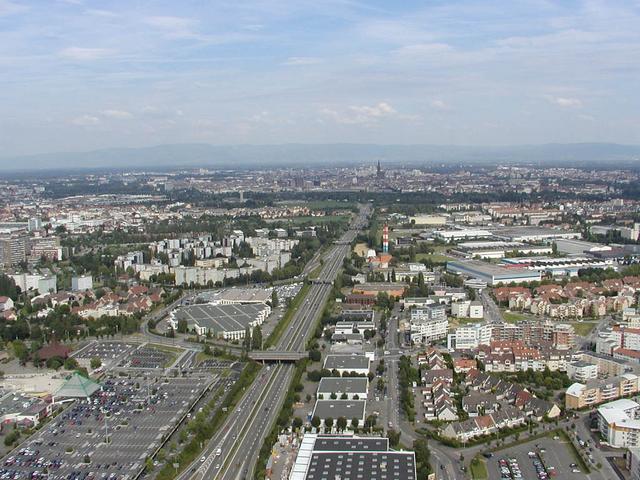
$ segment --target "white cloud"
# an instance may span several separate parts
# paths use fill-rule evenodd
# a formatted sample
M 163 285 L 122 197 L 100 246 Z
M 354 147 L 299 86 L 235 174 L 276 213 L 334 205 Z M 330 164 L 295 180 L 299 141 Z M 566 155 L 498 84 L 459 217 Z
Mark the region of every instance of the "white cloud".
M 157 29 L 165 31 L 168 36 L 172 38 L 189 38 L 195 37 L 199 36 L 191 30 L 194 21 L 188 18 L 175 16 L 152 16 L 144 19 L 145 23 Z
M 349 106 L 346 110 L 341 112 L 333 109 L 325 108 L 321 109 L 320 113 L 325 116 L 329 117 L 339 123 L 348 124 L 370 124 L 378 122 L 380 119 L 397 115 L 397 111 L 388 103 L 384 102 L 380 102 L 372 106 Z
M 0 0 L 0 17 L 15 14 L 20 13 L 28 9 L 26 6 L 13 2 L 9 0 Z
M 84 115 L 77 117 L 72 120 L 71 123 L 78 126 L 92 126 L 100 124 L 100 120 L 98 117 L 90 115 Z
M 449 45 L 445 43 L 425 43 L 419 44 L 406 45 L 396 50 L 397 54 L 402 57 L 408 57 L 412 58 L 417 57 L 422 57 L 434 55 L 439 55 L 450 52 L 454 49 Z
M 578 99 L 574 98 L 562 97 L 551 97 L 549 100 L 553 103 L 563 108 L 576 108 L 582 106 L 582 101 Z
M 151 17 L 147 17 L 144 22 L 154 27 L 161 28 L 171 30 L 184 29 L 188 28 L 192 22 L 190 19 L 182 17 L 172 16 L 155 16 Z
M 101 114 L 106 117 L 117 119 L 125 119 L 132 118 L 133 115 L 130 112 L 122 110 L 111 109 L 107 109 L 107 110 L 102 111 Z
M 430 101 L 431 108 L 432 107 L 437 110 L 444 111 L 449 111 L 451 108 L 446 102 L 440 99 L 434 99 Z
M 108 10 L 94 9 L 89 9 L 85 11 L 86 14 L 101 17 L 110 18 L 114 18 L 118 16 L 116 13 Z
M 68 47 L 59 52 L 60 56 L 71 60 L 88 61 L 97 60 L 111 55 L 115 52 L 111 49 L 99 48 Z
M 322 59 L 315 57 L 290 57 L 281 64 L 288 66 L 298 66 L 313 65 L 317 64 L 322 63 Z

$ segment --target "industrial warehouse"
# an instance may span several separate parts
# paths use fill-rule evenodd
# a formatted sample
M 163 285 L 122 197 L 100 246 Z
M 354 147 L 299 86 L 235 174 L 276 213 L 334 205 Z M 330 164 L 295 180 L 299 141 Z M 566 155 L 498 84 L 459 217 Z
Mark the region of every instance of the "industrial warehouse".
M 245 330 L 262 324 L 270 314 L 271 308 L 262 302 L 255 304 L 240 304 L 218 305 L 206 304 L 181 307 L 171 313 L 170 324 L 176 330 L 180 321 L 187 321 L 187 329 L 195 331 L 198 335 L 209 335 L 231 340 L 242 339 L 245 334 Z

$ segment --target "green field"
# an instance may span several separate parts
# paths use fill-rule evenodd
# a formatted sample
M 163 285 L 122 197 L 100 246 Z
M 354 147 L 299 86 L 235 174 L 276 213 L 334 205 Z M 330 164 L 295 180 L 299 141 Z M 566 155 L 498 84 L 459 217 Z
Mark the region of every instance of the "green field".
M 270 223 L 277 222 L 287 222 L 295 225 L 311 223 L 309 224 L 318 224 L 336 222 L 347 222 L 351 215 L 341 214 L 339 215 L 313 216 L 303 216 L 277 219 L 269 220 Z
M 470 462 L 470 468 L 471 478 L 474 480 L 488 480 L 488 472 L 486 466 L 486 461 L 479 454 Z
M 431 254 L 425 253 L 417 253 L 416 256 L 416 261 L 429 260 L 435 263 L 440 263 L 449 261 L 454 260 L 454 258 L 440 253 L 435 253 Z
M 502 312 L 504 320 L 508 323 L 516 323 L 521 320 L 523 320 L 527 318 L 527 316 L 523 314 L 515 312 Z
M 574 328 L 576 334 L 582 336 L 587 336 L 593 329 L 596 325 L 596 323 L 588 322 L 571 322 L 571 324 Z

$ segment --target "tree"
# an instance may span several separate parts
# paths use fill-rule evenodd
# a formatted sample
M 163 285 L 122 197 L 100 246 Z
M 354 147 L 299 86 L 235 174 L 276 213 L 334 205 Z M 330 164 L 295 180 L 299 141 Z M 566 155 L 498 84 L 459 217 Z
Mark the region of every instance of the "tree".
M 313 416 L 310 423 L 311 423 L 312 426 L 317 429 L 320 427 L 321 421 L 319 417 L 317 416 Z
M 389 442 L 392 447 L 396 447 L 399 445 L 401 434 L 402 433 L 393 429 L 389 429 L 387 432 L 387 437 L 389 438 Z
M 418 439 L 413 442 L 413 449 L 415 453 L 417 468 L 418 478 L 427 478 L 428 474 L 432 471 L 429 462 L 430 454 L 427 443 L 426 439 Z
M 23 341 L 19 340 L 14 340 L 11 345 L 14 355 L 22 364 L 26 363 L 29 356 L 29 352 L 26 346 Z
M 73 370 L 79 367 L 78 361 L 73 358 L 67 358 L 64 362 L 64 368 L 67 370 Z
M 262 348 L 262 333 L 260 325 L 253 327 L 253 329 L 251 337 L 251 346 L 253 350 L 261 350 Z
M 331 417 L 327 417 L 324 421 L 325 431 L 331 431 L 331 429 L 333 426 L 333 420 Z
M 317 362 L 319 362 L 321 359 L 321 353 L 319 350 L 315 349 L 309 351 L 309 357 L 312 361 Z
M 186 334 L 188 331 L 188 324 L 187 320 L 181 319 L 182 320 L 178 320 L 177 329 L 178 332 L 184 334 Z
M 243 346 L 247 351 L 251 349 L 251 332 L 250 327 L 246 327 L 243 342 Z
M 302 427 L 303 423 L 302 418 L 295 416 L 292 422 L 292 428 L 295 432 L 296 431 Z
M 95 358 L 91 358 L 90 363 L 90 368 L 94 370 L 101 367 L 102 365 L 101 359 L 97 357 L 93 357 Z
M 276 308 L 278 306 L 279 302 L 278 296 L 276 290 L 272 290 L 271 299 L 271 304 L 272 308 Z
M 342 432 L 343 431 L 347 428 L 347 420 L 346 418 L 341 416 L 341 417 L 338 418 L 336 424 L 337 429 Z
M 355 431 L 358 429 L 359 425 L 359 419 L 355 418 L 354 417 L 351 421 L 351 428 Z

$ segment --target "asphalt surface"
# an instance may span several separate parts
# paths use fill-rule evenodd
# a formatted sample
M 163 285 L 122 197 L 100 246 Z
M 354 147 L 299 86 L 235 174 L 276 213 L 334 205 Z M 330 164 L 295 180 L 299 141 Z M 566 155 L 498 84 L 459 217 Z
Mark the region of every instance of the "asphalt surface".
M 293 364 L 282 364 L 266 367 L 257 380 L 250 386 L 234 412 L 228 418 L 222 428 L 205 447 L 202 457 L 191 465 L 179 476 L 177 480 L 239 479 L 252 477 L 259 449 L 273 425 L 282 405 L 294 371 Z M 275 348 L 280 351 L 301 351 L 305 349 L 307 340 L 313 333 L 315 323 L 321 314 L 332 288 L 332 284 L 342 266 L 343 260 L 350 250 L 350 244 L 359 230 L 365 227 L 370 210 L 367 205 L 352 224 L 350 229 L 323 255 L 323 268 L 316 281 L 311 285 L 304 302 L 295 313 L 287 330 Z
M 135 377 L 131 379 L 119 377 L 105 379 L 102 384 L 102 390 L 87 400 L 77 400 L 16 450 L 3 459 L 0 474 L 22 479 L 46 478 L 50 480 L 105 480 L 123 480 L 135 478 L 144 468 L 145 461 L 161 444 L 164 438 L 182 419 L 205 389 L 212 385 L 212 378 L 196 375 L 181 378 Z M 214 385 L 219 382 L 220 377 L 214 377 Z

